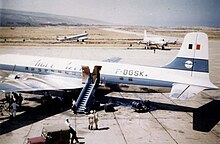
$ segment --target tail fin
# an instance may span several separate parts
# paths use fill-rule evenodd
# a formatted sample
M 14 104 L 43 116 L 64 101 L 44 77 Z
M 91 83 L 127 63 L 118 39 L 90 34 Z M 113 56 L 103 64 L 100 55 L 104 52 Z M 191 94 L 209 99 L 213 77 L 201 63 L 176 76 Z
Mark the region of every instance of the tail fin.
M 147 41 L 147 33 L 145 29 L 144 32 L 144 41 Z
M 179 52 L 173 61 L 164 67 L 167 68 L 183 70 L 190 71 L 192 72 L 191 75 L 195 72 L 198 72 L 209 73 L 208 56 L 208 36 L 204 33 L 198 32 L 194 32 L 192 33 L 188 33 L 185 37 Z
M 208 51 L 208 37 L 205 33 L 199 32 L 191 32 L 193 33 L 188 33 L 184 38 L 182 45 L 179 52 L 173 61 L 172 61 L 168 64 L 162 67 L 172 69 L 174 69 L 182 71 L 185 71 L 184 74 L 179 75 L 189 80 L 188 83 L 181 82 L 177 83 L 174 83 L 174 84 L 171 91 L 171 96 L 176 97 L 180 97 L 185 93 L 198 93 L 200 91 L 204 89 L 213 88 L 217 88 L 215 85 L 210 82 L 209 77 L 209 72 Z M 185 94 L 185 95 L 184 98 L 189 97 L 188 94 Z M 193 92 L 188 92 L 191 91 Z
M 144 32 L 144 37 L 147 37 L 147 34 L 145 29 Z

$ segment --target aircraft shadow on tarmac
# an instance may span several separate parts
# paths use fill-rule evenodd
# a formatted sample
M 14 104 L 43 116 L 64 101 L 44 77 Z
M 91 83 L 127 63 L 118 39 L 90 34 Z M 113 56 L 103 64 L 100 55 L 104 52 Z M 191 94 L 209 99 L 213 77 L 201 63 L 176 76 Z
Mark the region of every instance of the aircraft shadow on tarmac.
M 162 103 L 150 101 L 150 107 L 152 108 L 151 111 L 158 110 L 164 110 L 182 112 L 189 112 L 193 113 L 193 129 L 199 131 L 203 132 L 207 132 L 211 131 L 214 126 L 220 121 L 220 108 L 219 110 L 220 104 L 220 100 L 212 100 L 212 101 L 198 108 L 194 108 L 190 107 L 182 106 L 171 104 Z M 98 100 L 102 103 L 109 103 L 109 100 L 115 106 L 119 106 L 119 105 L 132 107 L 131 106 L 131 105 L 133 101 L 137 102 L 141 102 L 141 100 L 135 99 L 121 98 L 117 97 L 105 96 L 106 97 L 102 97 Z
M 184 106 L 180 106 L 172 104 L 169 104 L 150 101 L 150 106 L 154 108 L 151 110 L 167 110 L 171 111 L 188 112 L 192 112 L 193 114 L 193 129 L 199 131 L 205 132 L 209 132 L 220 120 L 220 100 L 214 100 L 204 105 L 199 108 L 193 108 Z M 5 134 L 12 131 L 28 125 L 37 122 L 46 118 L 65 111 L 71 108 L 71 104 L 52 103 L 49 105 L 41 105 L 33 108 L 31 107 L 22 107 L 22 110 L 26 110 L 27 111 L 15 117 L 16 118 L 10 119 L 0 124 L 0 135 Z M 96 99 L 102 103 L 109 103 L 110 100 L 115 106 L 117 106 L 121 105 L 126 106 L 131 106 L 132 101 L 140 102 L 140 100 L 138 99 L 132 99 L 115 97 L 105 96 L 100 96 Z M 111 91 L 107 91 L 104 95 L 109 92 Z
M 220 120 L 220 100 L 214 100 L 194 110 L 193 115 L 193 129 L 199 131 L 205 132 L 209 132 Z
M 53 101 L 53 102 L 35 107 L 26 107 L 22 106 L 20 110 L 18 108 L 18 111 L 25 111 L 25 112 L 21 114 L 16 116 L 15 118 L 7 120 L 0 124 L 0 135 L 5 134 L 12 131 L 28 125 L 33 123 L 37 122 L 46 118 L 54 115 L 65 111 L 71 108 L 71 104 L 65 104 L 55 101 Z

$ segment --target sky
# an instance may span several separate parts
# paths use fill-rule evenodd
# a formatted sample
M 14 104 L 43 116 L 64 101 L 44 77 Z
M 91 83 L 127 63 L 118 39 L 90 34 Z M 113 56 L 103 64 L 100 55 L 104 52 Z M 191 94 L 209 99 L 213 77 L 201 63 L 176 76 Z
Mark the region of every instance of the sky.
M 93 19 L 104 21 L 115 24 L 128 25 L 158 26 L 166 26 L 170 27 L 181 26 L 209 26 L 220 27 L 220 0 L 0 0 L 0 8 L 27 11 L 48 13 L 62 15 L 74 16 Z

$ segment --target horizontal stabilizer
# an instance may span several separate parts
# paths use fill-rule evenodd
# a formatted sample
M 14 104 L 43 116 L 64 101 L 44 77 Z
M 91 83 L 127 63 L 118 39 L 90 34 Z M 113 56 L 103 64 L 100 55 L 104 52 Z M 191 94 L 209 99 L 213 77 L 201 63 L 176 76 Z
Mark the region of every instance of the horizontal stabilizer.
M 174 84 L 171 90 L 170 97 L 177 99 L 181 99 L 184 100 L 197 94 L 206 88 L 203 87 L 195 86 L 183 84 Z

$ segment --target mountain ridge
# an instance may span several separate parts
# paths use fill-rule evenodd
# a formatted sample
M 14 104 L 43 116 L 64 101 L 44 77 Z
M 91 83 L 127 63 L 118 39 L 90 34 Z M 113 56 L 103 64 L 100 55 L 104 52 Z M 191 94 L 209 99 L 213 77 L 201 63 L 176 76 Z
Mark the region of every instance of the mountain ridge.
M 77 17 L 75 16 L 68 16 L 51 14 L 47 13 L 37 12 L 29 12 L 16 10 L 6 9 L 0 9 L 0 26 L 36 26 L 55 25 L 53 26 L 60 25 L 66 26 L 83 25 L 105 25 L 110 24 L 106 22 L 93 19 Z

